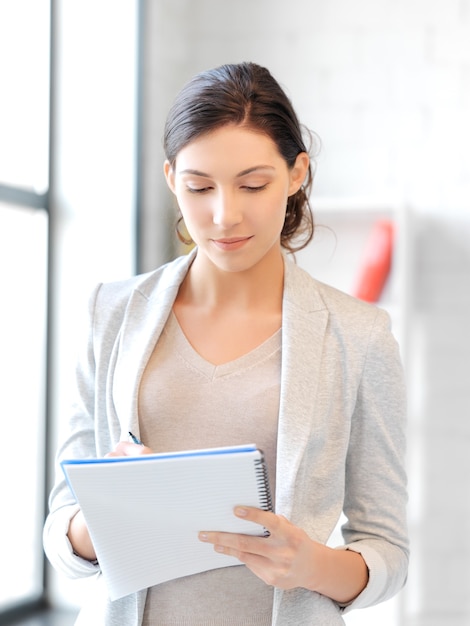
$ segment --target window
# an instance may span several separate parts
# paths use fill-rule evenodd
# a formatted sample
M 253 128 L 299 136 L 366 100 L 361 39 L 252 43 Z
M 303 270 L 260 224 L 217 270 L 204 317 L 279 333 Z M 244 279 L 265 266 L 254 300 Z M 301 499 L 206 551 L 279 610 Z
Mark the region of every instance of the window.
M 2 97 L 0 103 L 0 183 L 42 193 L 48 188 L 49 80 L 50 34 L 50 9 L 48 0 L 6 0 L 0 4 L 0 78 L 2 86 Z
M 0 252 L 2 296 L 2 322 L 0 326 L 0 367 L 2 383 L 1 404 L 4 444 L 0 458 L 0 496 L 2 503 L 1 530 L 2 544 L 0 600 L 0 610 L 22 602 L 37 599 L 42 595 L 43 563 L 41 536 L 44 502 L 44 427 L 46 343 L 47 255 L 47 214 L 45 210 L 20 208 L 0 203 Z
M 43 594 L 43 557 L 41 536 L 44 510 L 45 478 L 44 446 L 46 389 L 46 339 L 48 231 L 47 193 L 48 187 L 50 16 L 50 2 L 46 0 L 7 0 L 0 4 L 0 77 L 2 88 L 0 112 L 0 279 L 2 298 L 0 334 L 0 356 L 2 429 L 5 445 L 0 456 L 0 500 L 3 504 L 0 525 L 2 544 L 0 600 L 0 612 L 38 600 Z

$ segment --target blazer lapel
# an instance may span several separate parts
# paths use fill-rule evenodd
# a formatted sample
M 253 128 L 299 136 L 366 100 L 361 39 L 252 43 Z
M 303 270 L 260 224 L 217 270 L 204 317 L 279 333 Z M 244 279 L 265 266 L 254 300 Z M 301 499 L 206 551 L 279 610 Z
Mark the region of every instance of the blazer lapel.
M 180 285 L 183 280 L 194 257 L 194 253 L 179 259 L 164 269 L 156 286 L 153 278 L 142 283 L 130 296 L 114 356 L 114 363 L 111 367 L 112 383 L 112 398 L 121 428 L 120 439 L 127 439 L 129 429 L 135 434 L 139 435 L 138 401 L 139 385 L 147 363 L 169 316 Z
M 293 495 L 298 470 L 313 426 L 314 410 L 321 363 L 323 339 L 328 319 L 328 311 L 315 286 L 315 282 L 308 274 L 286 259 L 285 264 L 283 311 L 282 367 L 277 454 L 276 511 L 291 519 L 293 504 Z

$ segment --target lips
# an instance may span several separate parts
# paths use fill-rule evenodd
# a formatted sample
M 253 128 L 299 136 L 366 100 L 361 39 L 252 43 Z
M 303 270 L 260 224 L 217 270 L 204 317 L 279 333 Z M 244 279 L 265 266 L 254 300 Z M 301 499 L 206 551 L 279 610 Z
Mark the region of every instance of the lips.
M 216 242 L 216 243 L 227 244 L 231 244 L 239 242 L 246 240 L 250 238 L 249 236 L 245 236 L 241 237 L 223 238 L 212 240 Z
M 251 240 L 252 236 L 247 236 L 245 237 L 232 237 L 228 238 L 212 239 L 213 244 L 220 249 L 225 250 L 233 250 L 238 249 L 244 246 L 247 242 Z

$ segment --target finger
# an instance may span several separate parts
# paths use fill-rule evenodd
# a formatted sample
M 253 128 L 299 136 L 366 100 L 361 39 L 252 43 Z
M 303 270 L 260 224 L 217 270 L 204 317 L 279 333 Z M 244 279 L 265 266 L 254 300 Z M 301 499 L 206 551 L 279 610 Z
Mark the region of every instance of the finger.
M 204 542 L 213 544 L 215 551 L 226 555 L 233 556 L 244 562 L 247 555 L 254 555 L 265 556 L 269 553 L 270 549 L 267 543 L 267 538 L 263 536 L 257 536 L 231 533 L 208 531 L 203 531 L 199 533 L 199 539 Z
M 152 449 L 145 446 L 133 443 L 126 441 L 119 441 L 114 450 L 106 455 L 111 457 L 128 456 L 139 456 L 152 453 Z
M 275 531 L 279 526 L 280 518 L 281 517 L 270 511 L 266 511 L 255 507 L 237 506 L 234 510 L 234 514 L 238 517 L 255 523 L 260 525 L 267 529 L 271 533 Z

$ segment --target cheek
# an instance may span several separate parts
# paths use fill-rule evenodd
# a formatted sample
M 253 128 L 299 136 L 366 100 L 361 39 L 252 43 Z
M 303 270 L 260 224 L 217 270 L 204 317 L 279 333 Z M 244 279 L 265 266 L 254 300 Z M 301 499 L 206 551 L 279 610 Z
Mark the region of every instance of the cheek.
M 200 197 L 193 198 L 193 197 L 185 198 L 180 201 L 178 199 L 178 205 L 183 218 L 184 226 L 191 237 L 196 243 L 199 239 L 199 233 L 210 228 L 212 223 L 212 216 L 209 205 Z
M 287 194 L 280 192 L 270 199 L 265 208 L 265 214 L 274 222 L 281 222 L 283 225 L 287 208 L 287 201 L 288 197 Z
M 197 218 L 207 211 L 205 208 L 205 204 L 200 197 L 193 197 L 186 194 L 182 195 L 177 195 L 177 200 L 179 208 L 181 212 L 188 220 Z

